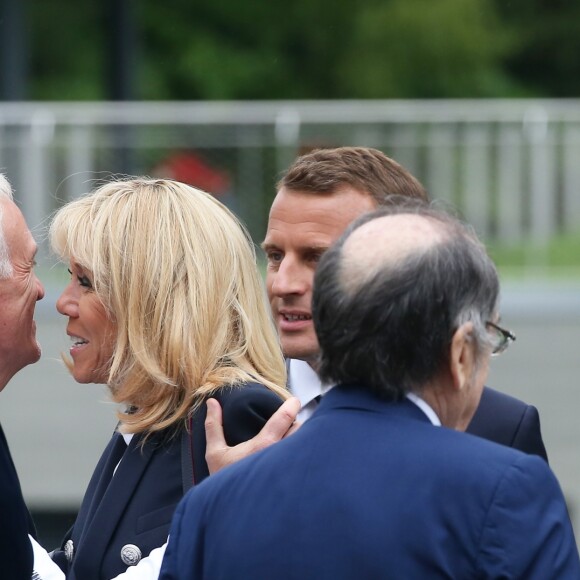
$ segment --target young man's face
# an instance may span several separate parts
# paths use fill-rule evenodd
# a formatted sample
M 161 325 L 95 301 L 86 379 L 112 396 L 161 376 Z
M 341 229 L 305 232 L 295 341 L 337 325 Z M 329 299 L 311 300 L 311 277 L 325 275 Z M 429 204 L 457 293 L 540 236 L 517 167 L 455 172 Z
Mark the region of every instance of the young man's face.
M 367 194 L 345 185 L 333 193 L 316 193 L 281 189 L 274 200 L 270 213 L 267 232 L 263 245 L 268 261 L 266 281 L 268 295 L 275 323 L 277 327 L 285 356 L 314 362 L 319 352 L 319 347 L 312 320 L 311 308 L 314 274 L 320 257 L 337 239 L 354 219 L 376 207 L 374 200 Z

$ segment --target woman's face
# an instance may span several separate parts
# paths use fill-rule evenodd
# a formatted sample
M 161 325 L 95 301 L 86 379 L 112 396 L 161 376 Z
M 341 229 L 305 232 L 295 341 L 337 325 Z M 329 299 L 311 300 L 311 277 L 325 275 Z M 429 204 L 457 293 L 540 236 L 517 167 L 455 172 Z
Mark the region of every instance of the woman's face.
M 68 317 L 67 333 L 73 342 L 70 351 L 73 363 L 72 373 L 76 381 L 80 383 L 106 383 L 108 379 L 110 364 L 116 342 L 117 330 L 115 322 L 110 317 L 100 299 L 94 292 L 92 274 L 71 259 L 70 266 L 71 280 L 57 301 L 57 308 L 58 312 Z

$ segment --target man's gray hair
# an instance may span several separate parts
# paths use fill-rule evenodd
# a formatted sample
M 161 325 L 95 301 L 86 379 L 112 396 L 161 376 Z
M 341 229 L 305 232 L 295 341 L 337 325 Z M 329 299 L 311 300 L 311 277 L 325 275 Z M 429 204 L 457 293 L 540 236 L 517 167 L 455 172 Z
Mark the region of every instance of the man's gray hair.
M 4 233 L 3 210 L 2 204 L 0 204 L 0 279 L 9 278 L 13 272 L 11 260 Z M 11 186 L 4 174 L 0 173 L 0 199 L 7 199 L 11 201 L 13 200 L 13 194 Z
M 393 400 L 402 399 L 409 391 L 420 391 L 448 362 L 449 346 L 456 330 L 465 322 L 472 322 L 478 364 L 490 346 L 486 323 L 497 315 L 499 283 L 495 266 L 470 227 L 450 215 L 427 205 L 399 198 L 393 206 L 378 209 L 361 217 L 353 223 L 321 259 L 315 275 L 312 314 L 321 349 L 319 373 L 325 383 L 363 383 L 385 398 Z M 427 220 L 441 232 L 441 239 L 424 248 L 418 248 L 392 263 L 381 263 L 363 279 L 356 278 L 354 290 L 351 281 L 352 263 L 346 264 L 343 251 L 346 241 L 355 230 L 372 220 L 396 214 L 415 214 Z

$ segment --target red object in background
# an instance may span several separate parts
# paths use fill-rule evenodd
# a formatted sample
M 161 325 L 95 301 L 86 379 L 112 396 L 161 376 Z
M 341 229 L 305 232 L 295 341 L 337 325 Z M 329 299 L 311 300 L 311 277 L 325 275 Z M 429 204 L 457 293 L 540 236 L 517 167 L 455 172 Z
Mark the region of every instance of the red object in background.
M 171 178 L 203 190 L 218 197 L 228 192 L 230 188 L 230 179 L 226 172 L 213 168 L 197 155 L 193 153 L 185 152 L 181 153 L 177 153 L 169 157 L 156 166 L 152 172 L 153 176 Z

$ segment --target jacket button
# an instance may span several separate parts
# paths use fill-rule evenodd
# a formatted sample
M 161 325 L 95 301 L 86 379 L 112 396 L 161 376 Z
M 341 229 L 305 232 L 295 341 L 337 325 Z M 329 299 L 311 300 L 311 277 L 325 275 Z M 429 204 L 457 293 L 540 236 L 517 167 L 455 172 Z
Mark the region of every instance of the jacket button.
M 127 544 L 123 546 L 120 553 L 123 563 L 128 566 L 133 566 L 139 563 L 142 557 L 141 549 L 135 545 L 131 544 Z
M 67 560 L 70 564 L 72 562 L 74 554 L 74 545 L 73 541 L 70 539 L 65 543 L 64 548 L 64 553 Z

